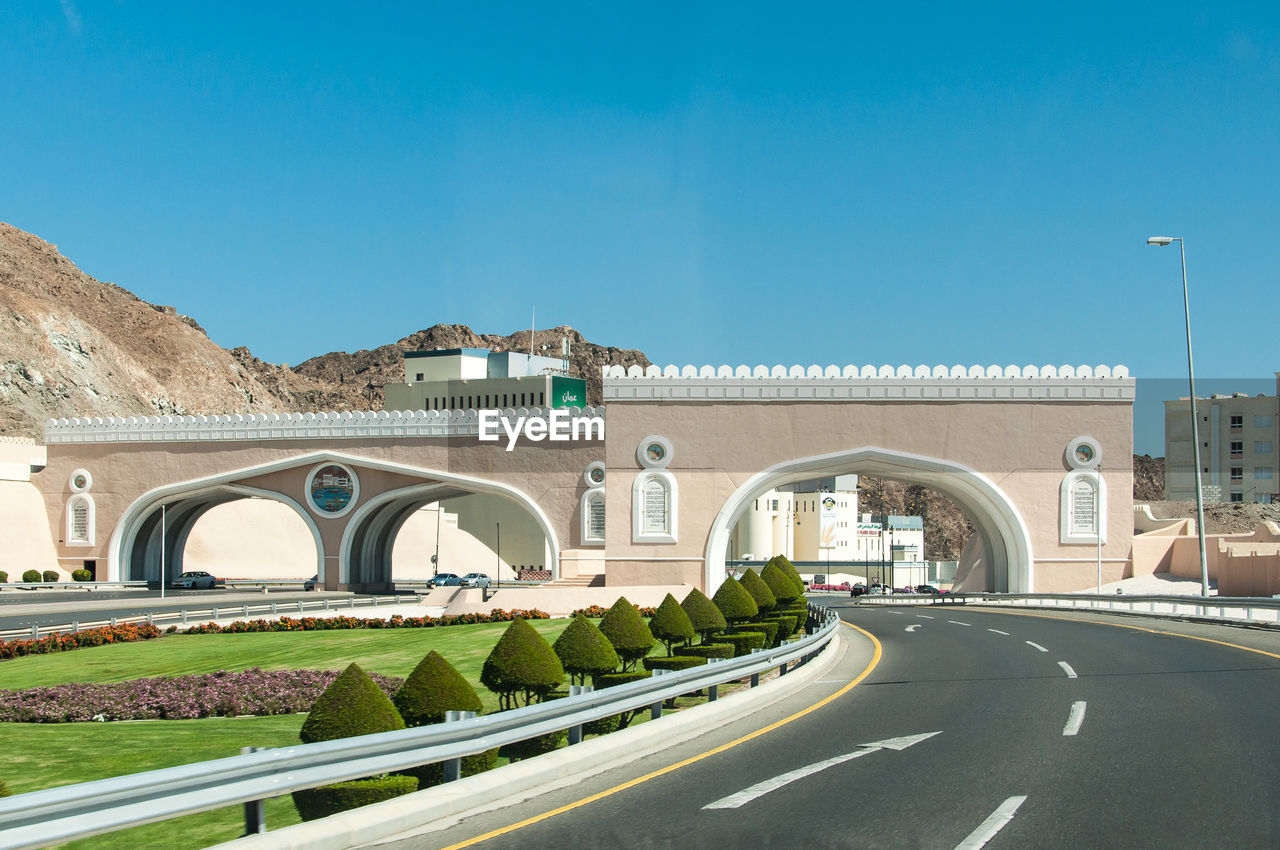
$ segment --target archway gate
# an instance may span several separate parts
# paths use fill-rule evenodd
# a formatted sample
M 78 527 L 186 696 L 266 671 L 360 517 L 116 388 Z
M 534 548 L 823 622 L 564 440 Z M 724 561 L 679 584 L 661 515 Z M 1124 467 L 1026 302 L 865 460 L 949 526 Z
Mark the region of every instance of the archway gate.
M 609 582 L 621 584 L 691 583 L 712 590 L 723 580 L 727 536 L 752 498 L 782 484 L 847 473 L 881 476 L 931 486 L 952 498 L 978 529 L 970 551 L 984 570 L 989 591 L 1048 592 L 1093 586 L 1096 573 L 1098 537 L 1093 524 L 1101 514 L 1104 567 L 1109 580 L 1129 570 L 1132 538 L 1132 406 L 1135 384 L 1123 367 L 692 367 L 606 368 L 603 393 L 609 410 L 607 525 Z M 667 536 L 638 533 L 647 519 L 642 501 L 657 506 L 667 483 L 672 516 Z
M 553 572 L 602 570 L 608 585 L 669 585 L 685 583 L 711 591 L 723 580 L 726 537 L 750 500 L 778 485 L 844 473 L 884 476 L 934 487 L 953 499 L 978 529 L 967 551 L 983 565 L 987 590 L 1048 592 L 1092 586 L 1097 556 L 1096 516 L 1100 515 L 1107 578 L 1123 576 L 1131 562 L 1133 381 L 1122 367 L 710 367 L 605 367 L 604 392 L 608 408 L 608 440 L 481 442 L 481 413 L 470 411 L 52 420 L 47 424 L 48 466 L 31 478 L 45 498 L 55 548 L 65 563 L 104 559 L 110 578 L 158 577 L 161 551 L 170 570 L 192 523 L 207 508 L 232 498 L 271 498 L 291 506 L 312 529 L 325 586 L 377 590 L 389 579 L 390 545 L 408 513 L 426 502 L 473 492 L 500 496 L 526 509 L 544 531 Z M 546 410 L 503 411 L 503 418 L 547 416 Z M 604 420 L 604 407 L 572 412 Z M 161 510 L 177 522 L 160 534 Z

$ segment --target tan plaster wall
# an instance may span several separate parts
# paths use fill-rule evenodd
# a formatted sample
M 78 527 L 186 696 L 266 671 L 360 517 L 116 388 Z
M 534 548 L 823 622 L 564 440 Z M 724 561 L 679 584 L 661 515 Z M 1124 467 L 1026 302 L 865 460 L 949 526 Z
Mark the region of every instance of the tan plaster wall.
M 81 567 L 83 558 L 79 556 L 69 557 L 67 561 L 59 562 L 52 540 L 47 532 L 48 522 L 40 493 L 31 483 L 24 481 L 0 480 L 0 533 L 4 541 L 4 555 L 0 562 L 0 570 L 7 572 L 9 582 L 22 582 L 22 574 L 31 568 L 39 571 L 58 570 L 66 580 L 71 571 Z M 85 547 L 74 547 L 71 551 L 87 551 Z
M 362 502 L 385 489 L 430 481 L 430 469 L 499 482 L 525 493 L 546 515 L 562 549 L 579 545 L 580 529 L 574 524 L 581 494 L 587 489 L 581 475 L 591 461 L 603 459 L 600 442 L 520 442 L 512 452 L 505 452 L 504 444 L 482 443 L 473 437 L 261 442 L 235 441 L 85 444 L 53 444 L 48 447 L 48 466 L 31 477 L 45 508 L 45 525 L 59 557 L 107 559 L 110 536 L 123 512 L 143 494 L 159 487 L 201 479 L 323 451 L 369 460 L 401 464 L 425 470 L 422 477 L 362 467 L 356 460 Z M 96 502 L 97 532 L 95 546 L 67 548 L 62 540 L 71 471 L 82 466 L 93 475 L 92 494 Z M 307 460 L 288 470 L 236 479 L 239 483 L 279 490 L 305 506 L 304 481 L 314 463 Z M 316 517 L 328 556 L 336 556 L 348 516 L 340 518 Z
M 610 401 L 606 453 L 608 467 L 606 517 L 611 572 L 617 560 L 630 579 L 670 575 L 670 567 L 649 559 L 679 557 L 690 563 L 702 562 L 710 525 L 733 491 L 753 474 L 773 464 L 870 446 L 956 462 L 983 474 L 1015 503 L 1028 529 L 1035 557 L 1035 588 L 1077 589 L 1094 583 L 1094 544 L 1059 544 L 1059 486 L 1069 470 L 1062 455 L 1071 439 L 1085 434 L 1099 440 L 1103 450 L 1102 470 L 1108 486 L 1108 537 L 1102 557 L 1125 570 L 1132 542 L 1132 408 L 1127 402 L 801 402 L 667 403 Z M 679 541 L 674 544 L 631 544 L 631 484 L 641 469 L 634 455 L 642 438 L 657 433 L 673 441 L 673 458 L 668 471 L 676 475 L 679 491 Z M 945 479 L 932 484 L 945 492 Z

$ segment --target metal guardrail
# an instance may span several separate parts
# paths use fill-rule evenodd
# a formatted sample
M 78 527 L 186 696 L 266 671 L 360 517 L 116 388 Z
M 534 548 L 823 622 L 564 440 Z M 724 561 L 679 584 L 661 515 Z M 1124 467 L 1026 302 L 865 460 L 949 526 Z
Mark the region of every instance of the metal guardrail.
M 1233 623 L 1280 625 L 1280 599 L 1274 598 L 1149 595 L 1032 594 L 961 593 L 934 595 L 864 595 L 856 598 L 859 605 L 962 605 L 969 604 L 1102 611 L 1139 614 L 1158 617 L 1211 619 Z
M 73 620 L 67 623 L 52 625 L 35 625 L 21 629 L 0 630 L 0 640 L 37 639 L 46 635 L 128 623 L 177 624 L 203 623 L 228 617 L 248 618 L 255 615 L 269 615 L 274 616 L 304 614 L 308 611 L 329 611 L 360 608 L 376 608 L 380 605 L 416 604 L 420 598 L 417 594 L 397 595 L 392 596 L 346 597 L 251 604 L 244 603 L 183 608 L 177 611 L 155 612 L 139 615 L 113 617 L 104 620 L 86 621 Z M 153 604 L 161 601 L 152 599 Z
M 6 582 L 0 586 L 0 590 L 85 590 L 89 591 L 101 588 L 139 588 L 144 589 L 148 587 L 148 582 L 141 580 L 137 581 L 67 582 Z
M 646 706 L 659 717 L 663 700 L 704 689 L 713 700 L 719 684 L 750 677 L 754 687 L 760 674 L 776 667 L 784 674 L 791 661 L 806 661 L 827 646 L 840 622 L 835 611 L 810 606 L 812 633 L 793 643 L 739 657 L 712 661 L 704 665 L 596 691 L 589 691 L 511 711 L 392 732 L 275 749 L 0 798 L 0 849 L 17 850 L 41 847 L 188 814 L 256 801 L 314 787 L 444 761 L 449 775 L 451 763 L 468 755 L 565 729 L 579 730 L 588 722 Z

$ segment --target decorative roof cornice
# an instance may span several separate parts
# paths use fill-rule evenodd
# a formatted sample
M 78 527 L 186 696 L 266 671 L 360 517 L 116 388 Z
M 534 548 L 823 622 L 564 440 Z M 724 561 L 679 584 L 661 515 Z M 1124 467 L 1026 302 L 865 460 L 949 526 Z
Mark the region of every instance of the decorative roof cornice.
M 604 401 L 789 401 L 804 400 L 825 401 L 1002 400 L 1057 401 L 1097 400 L 1133 402 L 1134 382 L 1125 366 L 905 366 L 744 366 L 624 367 L 614 365 L 603 367 Z
M 51 419 L 45 423 L 45 444 L 87 443 L 337 439 L 478 436 L 478 410 L 469 409 L 450 411 L 374 411 L 196 416 L 126 417 Z M 552 409 L 535 408 L 503 409 L 500 418 L 513 421 L 522 416 L 547 417 Z M 604 417 L 604 407 L 563 408 L 570 416 Z

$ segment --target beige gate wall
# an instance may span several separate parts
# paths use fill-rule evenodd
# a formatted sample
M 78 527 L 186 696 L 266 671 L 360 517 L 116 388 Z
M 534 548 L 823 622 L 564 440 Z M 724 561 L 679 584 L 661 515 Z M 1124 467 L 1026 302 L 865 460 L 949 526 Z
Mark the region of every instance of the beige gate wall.
M 1034 559 L 1031 580 L 1036 592 L 1055 592 L 1092 586 L 1096 578 L 1096 544 L 1059 543 L 1059 489 L 1070 468 L 1064 458 L 1073 438 L 1089 435 L 1102 445 L 1102 473 L 1107 488 L 1107 538 L 1103 549 L 1104 581 L 1117 580 L 1129 571 L 1132 536 L 1132 379 L 1103 367 L 1080 378 L 1071 367 L 1069 378 L 1013 369 L 991 376 L 961 375 L 876 370 L 871 376 L 857 371 L 793 367 L 789 370 L 700 369 L 614 369 L 606 375 L 605 396 L 609 411 L 607 506 L 608 576 L 609 584 L 690 583 L 702 587 L 709 528 L 733 492 L 755 473 L 779 463 L 870 446 L 962 464 L 986 477 L 1015 504 L 1028 530 Z M 637 446 L 652 434 L 670 439 L 673 450 L 669 468 L 678 483 L 678 541 L 672 544 L 632 542 L 632 483 L 643 470 L 636 456 Z M 929 484 L 946 492 L 945 475 Z M 855 463 L 843 472 L 868 472 Z

